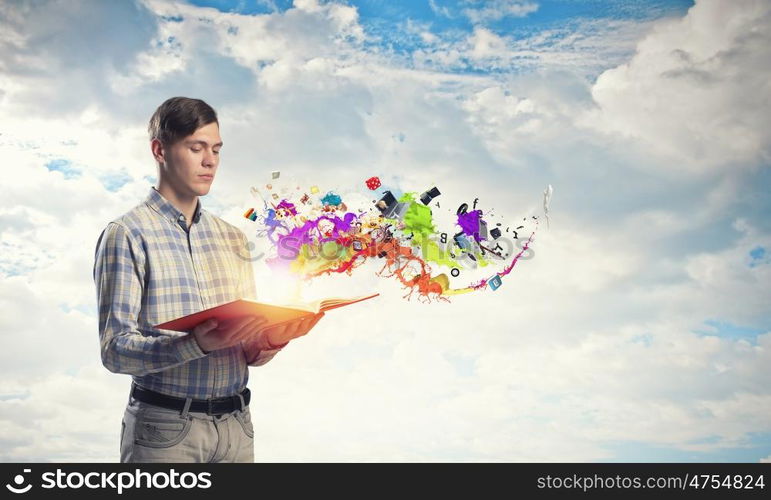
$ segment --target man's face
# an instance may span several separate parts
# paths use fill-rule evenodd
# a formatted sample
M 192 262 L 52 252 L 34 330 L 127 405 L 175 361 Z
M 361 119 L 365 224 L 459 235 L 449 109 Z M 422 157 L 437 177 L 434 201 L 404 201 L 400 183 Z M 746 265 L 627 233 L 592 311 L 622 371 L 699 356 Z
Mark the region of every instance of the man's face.
M 219 162 L 219 152 L 222 144 L 217 123 L 211 123 L 197 129 L 194 133 L 178 141 L 170 146 L 162 148 L 161 154 L 163 161 L 160 167 L 165 180 L 174 187 L 177 192 L 193 196 L 202 196 L 208 193 L 214 178 Z M 153 151 L 158 149 L 154 144 Z

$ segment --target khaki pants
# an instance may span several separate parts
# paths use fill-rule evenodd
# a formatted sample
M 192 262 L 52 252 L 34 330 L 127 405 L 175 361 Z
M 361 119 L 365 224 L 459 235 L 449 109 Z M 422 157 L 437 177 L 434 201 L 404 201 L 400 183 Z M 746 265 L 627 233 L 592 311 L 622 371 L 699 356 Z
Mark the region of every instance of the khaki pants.
M 175 463 L 179 462 L 200 463 L 233 463 L 254 462 L 254 434 L 249 407 L 219 416 L 212 416 L 205 413 L 172 410 L 138 401 L 130 396 L 123 418 L 120 445 L 120 462 L 144 462 Z

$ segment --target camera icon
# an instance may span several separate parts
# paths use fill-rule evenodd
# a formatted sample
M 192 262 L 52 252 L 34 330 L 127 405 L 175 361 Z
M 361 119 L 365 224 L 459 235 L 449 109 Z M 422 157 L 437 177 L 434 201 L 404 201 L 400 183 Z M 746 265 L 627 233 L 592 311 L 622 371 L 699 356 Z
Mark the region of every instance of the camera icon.
M 26 480 L 25 476 L 21 474 L 17 474 L 13 479 L 13 483 L 17 486 L 13 486 L 12 484 L 6 484 L 6 488 L 13 493 L 17 494 L 26 493 L 32 488 L 32 484 L 27 484 L 26 486 L 22 486 Z M 23 469 L 23 473 L 30 473 L 32 469 Z

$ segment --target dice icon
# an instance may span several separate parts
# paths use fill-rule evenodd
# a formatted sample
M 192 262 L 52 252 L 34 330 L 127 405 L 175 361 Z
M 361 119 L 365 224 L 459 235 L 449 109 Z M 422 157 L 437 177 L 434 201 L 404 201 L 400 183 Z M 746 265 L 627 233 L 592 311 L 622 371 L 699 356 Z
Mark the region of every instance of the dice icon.
M 375 190 L 379 187 L 381 186 L 381 182 L 379 178 L 375 176 L 373 176 L 365 181 L 365 183 L 370 190 Z

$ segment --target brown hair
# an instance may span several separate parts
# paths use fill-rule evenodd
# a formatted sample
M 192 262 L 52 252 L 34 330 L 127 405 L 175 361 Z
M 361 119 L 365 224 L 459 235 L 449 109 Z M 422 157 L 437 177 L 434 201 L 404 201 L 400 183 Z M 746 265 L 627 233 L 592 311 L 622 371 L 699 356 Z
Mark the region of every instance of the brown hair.
M 173 97 L 168 99 L 156 109 L 149 122 L 148 129 L 150 140 L 157 139 L 165 146 L 173 144 L 177 141 L 191 134 L 201 127 L 213 123 L 218 123 L 216 111 L 203 100 L 184 97 Z

